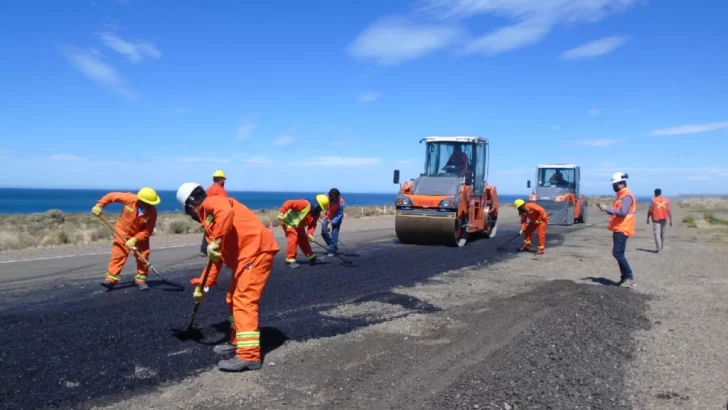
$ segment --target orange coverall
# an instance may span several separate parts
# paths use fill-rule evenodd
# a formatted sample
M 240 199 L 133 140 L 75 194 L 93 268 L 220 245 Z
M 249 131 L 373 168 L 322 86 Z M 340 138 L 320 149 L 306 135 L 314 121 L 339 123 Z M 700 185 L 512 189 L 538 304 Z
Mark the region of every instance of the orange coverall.
M 297 246 L 300 247 L 306 257 L 309 261 L 316 258 L 308 239 L 308 235 L 313 235 L 316 229 L 317 222 L 320 215 L 320 211 L 314 213 L 313 207 L 317 204 L 304 199 L 298 199 L 296 200 L 287 200 L 279 210 L 281 214 L 287 215 L 285 220 L 281 221 L 281 226 L 287 238 L 286 255 L 286 264 L 291 264 L 296 262 Z
M 113 202 L 123 204 L 123 208 L 115 227 L 118 233 L 128 239 L 132 237 L 137 239 L 136 245 L 137 251 L 148 261 L 150 253 L 149 240 L 157 222 L 157 211 L 155 207 L 151 207 L 145 215 L 137 205 L 137 195 L 132 193 L 112 192 L 103 196 L 97 203 L 103 207 Z M 115 284 L 119 283 L 121 272 L 130 252 L 123 241 L 115 235 L 105 280 Z M 148 275 L 148 266 L 139 259 L 135 258 L 137 262 L 137 274 L 134 279 L 136 284 L 145 283 Z
M 229 196 L 226 191 L 224 187 L 216 183 L 214 183 L 210 185 L 206 191 L 206 195 L 209 196 L 222 196 L 227 197 Z
M 226 302 L 229 306 L 231 330 L 230 343 L 237 346 L 236 355 L 244 361 L 258 362 L 261 360 L 260 353 L 259 314 L 258 304 L 272 268 L 274 257 L 280 250 L 271 231 L 267 229 L 256 215 L 243 204 L 234 199 L 221 196 L 209 196 L 203 201 L 199 214 L 209 241 L 221 239 L 220 251 L 222 255 L 221 259 L 212 265 L 205 286 L 216 285 L 222 262 L 233 271 L 233 277 L 226 295 Z M 204 270 L 200 277 L 191 281 L 195 285 L 200 284 L 204 275 Z
M 523 250 L 531 250 L 531 237 L 536 228 L 538 231 L 538 245 L 537 252 L 540 254 L 544 254 L 546 238 L 546 230 L 548 222 L 548 216 L 543 207 L 533 203 L 527 203 L 524 205 L 526 213 L 521 216 L 521 230 L 525 234 L 524 239 Z M 527 219 L 530 219 L 530 223 L 526 225 Z

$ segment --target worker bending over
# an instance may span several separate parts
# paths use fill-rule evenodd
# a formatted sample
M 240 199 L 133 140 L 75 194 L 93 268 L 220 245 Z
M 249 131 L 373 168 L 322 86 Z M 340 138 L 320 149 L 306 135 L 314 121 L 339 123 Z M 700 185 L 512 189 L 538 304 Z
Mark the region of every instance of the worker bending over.
M 221 196 L 208 196 L 202 186 L 196 183 L 183 183 L 177 191 L 177 200 L 191 218 L 202 223 L 209 242 L 207 250 L 208 263 L 212 264 L 206 283 L 202 284 L 204 273 L 198 278 L 194 278 L 190 282 L 197 287 L 194 296 L 196 301 L 200 301 L 204 296 L 200 289 L 217 285 L 217 277 L 223 263 L 232 271 L 232 279 L 226 295 L 226 302 L 229 306 L 231 330 L 230 342 L 215 346 L 213 351 L 218 354 L 236 353 L 236 357 L 218 362 L 218 369 L 226 371 L 258 370 L 261 366 L 261 358 L 258 304 L 267 281 L 272 270 L 273 260 L 279 249 L 272 232 L 268 230 L 253 212 L 235 199 Z
M 518 211 L 521 218 L 521 226 L 519 234 L 524 235 L 524 241 L 522 251 L 531 251 L 531 237 L 534 231 L 538 230 L 538 241 L 537 254 L 543 255 L 545 250 L 547 223 L 548 225 L 548 215 L 544 208 L 534 203 L 526 203 L 521 198 L 514 201 L 514 206 Z M 527 219 L 531 221 L 527 225 Z
M 124 237 L 125 241 L 121 239 L 115 234 L 105 280 L 100 284 L 110 290 L 119 283 L 121 272 L 127 260 L 130 250 L 135 247 L 141 256 L 148 261 L 150 253 L 149 242 L 157 222 L 157 212 L 156 207 L 161 201 L 155 190 L 147 186 L 139 190 L 137 194 L 120 192 L 110 192 L 103 196 L 92 209 L 93 215 L 100 216 L 104 207 L 111 203 L 119 203 L 124 205 L 115 227 L 117 232 Z M 137 274 L 135 278 L 135 283 L 140 290 L 148 290 L 146 282 L 149 269 L 148 265 L 136 257 L 137 267 Z
M 332 188 L 329 192 L 328 196 L 330 204 L 322 223 L 322 229 L 321 234 L 328 247 L 328 257 L 333 257 L 338 251 L 338 238 L 344 215 L 344 201 L 341 197 L 338 188 Z
M 310 243 L 315 241 L 314 234 L 321 211 L 326 211 L 329 207 L 329 199 L 327 195 L 319 194 L 314 200 L 310 201 L 305 199 L 289 200 L 285 201 L 279 211 L 278 220 L 279 220 L 287 238 L 286 257 L 285 264 L 292 268 L 296 268 L 299 266 L 296 261 L 297 250 L 297 246 L 300 247 L 306 257 L 312 265 L 316 263 L 316 256 L 312 251 Z
M 207 196 L 217 196 L 230 197 L 224 187 L 226 179 L 225 173 L 221 170 L 216 170 L 212 176 L 213 182 L 208 188 L 206 192 Z M 200 249 L 201 256 L 206 256 L 207 252 L 206 251 L 208 243 L 207 242 L 206 235 L 203 234 L 202 241 Z
M 658 254 L 662 254 L 664 243 L 664 236 L 666 229 L 666 225 L 669 217 L 669 225 L 672 226 L 672 215 L 670 209 L 670 203 L 669 199 L 662 196 L 662 192 L 659 188 L 654 190 L 654 195 L 649 206 L 647 214 L 647 221 L 648 225 L 652 219 L 653 234 L 656 246 L 656 251 Z
M 609 216 L 608 229 L 613 232 L 613 256 L 617 260 L 621 277 L 618 285 L 630 288 L 633 284 L 633 272 L 625 254 L 627 239 L 634 235 L 635 223 L 634 217 L 636 210 L 637 202 L 635 197 L 627 187 L 627 182 L 628 174 L 618 172 L 613 174 L 611 181 L 613 189 L 616 193 L 617 197 L 610 209 L 604 207 L 601 203 L 597 204 L 599 209 L 606 212 Z

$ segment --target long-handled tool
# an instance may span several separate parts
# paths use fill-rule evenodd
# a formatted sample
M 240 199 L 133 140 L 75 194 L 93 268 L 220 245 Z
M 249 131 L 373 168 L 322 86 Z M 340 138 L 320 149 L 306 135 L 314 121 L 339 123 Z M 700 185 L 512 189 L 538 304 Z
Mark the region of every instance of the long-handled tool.
M 152 266 L 150 262 L 139 253 L 135 246 L 132 250 L 137 258 L 147 265 L 148 267 L 162 282 L 177 288 L 181 291 L 184 291 L 184 287 L 180 285 L 173 282 L 167 280 Z M 102 216 L 98 214 L 98 217 L 106 226 L 110 228 L 113 233 L 117 236 L 125 243 L 128 239 L 123 236 Z
M 352 262 L 344 258 L 340 255 L 336 253 L 333 255 L 340 259 L 345 266 L 352 266 Z M 328 248 L 324 246 L 320 243 L 319 242 L 314 240 L 313 242 L 322 248 L 328 250 Z
M 213 264 L 212 262 L 208 260 L 201 283 L 197 285 L 196 294 L 198 291 L 202 293 L 202 298 L 199 300 L 195 300 L 194 307 L 187 328 L 183 331 L 176 329 L 172 330 L 174 336 L 181 340 L 199 340 L 203 337 L 202 332 L 198 329 L 194 328 L 194 322 L 201 303 L 206 293 L 204 286 L 207 282 L 208 276 Z
M 359 257 L 361 256 L 357 253 L 352 251 L 340 240 L 342 239 L 338 239 L 338 244 L 348 252 L 346 253 L 341 253 L 344 255 L 350 257 Z M 323 223 L 319 218 L 319 222 L 322 226 L 322 230 L 323 228 Z
M 510 243 L 522 237 L 522 235 L 520 232 L 519 234 L 511 238 L 502 244 L 497 247 L 496 250 L 500 250 Z M 553 213 L 553 212 L 546 215 L 550 217 Z

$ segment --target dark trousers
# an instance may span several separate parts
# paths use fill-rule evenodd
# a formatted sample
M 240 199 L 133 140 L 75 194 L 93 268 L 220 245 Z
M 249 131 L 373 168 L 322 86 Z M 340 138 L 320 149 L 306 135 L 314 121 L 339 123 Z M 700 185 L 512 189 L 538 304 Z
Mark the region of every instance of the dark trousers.
M 633 273 L 631 268 L 626 258 L 625 253 L 626 245 L 628 237 L 624 233 L 618 232 L 613 232 L 613 248 L 612 253 L 616 260 L 617 260 L 620 271 L 621 276 L 620 277 L 621 280 L 629 279 L 633 279 Z
M 200 250 L 201 253 L 207 253 L 207 249 L 208 243 L 206 239 L 206 235 L 203 235 Z

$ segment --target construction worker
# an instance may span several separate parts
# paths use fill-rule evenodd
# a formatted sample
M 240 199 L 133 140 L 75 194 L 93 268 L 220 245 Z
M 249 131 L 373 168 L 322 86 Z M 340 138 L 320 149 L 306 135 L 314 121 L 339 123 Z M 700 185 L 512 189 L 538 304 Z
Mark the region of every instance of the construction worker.
M 117 285 L 120 279 L 120 274 L 132 248 L 136 248 L 140 255 L 148 261 L 150 253 L 149 242 L 157 222 L 157 212 L 156 207 L 161 201 L 156 191 L 148 187 L 143 187 L 135 194 L 128 192 L 111 192 L 103 196 L 92 209 L 93 215 L 100 216 L 104 207 L 111 203 L 122 203 L 123 207 L 119 218 L 115 225 L 115 230 L 127 240 L 125 241 L 114 235 L 114 240 L 111 250 L 111 254 L 105 278 L 101 285 L 110 290 Z M 148 290 L 146 282 L 149 267 L 137 257 L 137 274 L 135 278 L 135 283 L 140 290 Z
M 469 163 L 469 159 L 467 155 L 462 150 L 462 144 L 454 144 L 454 149 L 453 153 L 450 157 L 444 167 L 451 166 L 456 166 L 456 172 L 460 175 L 464 174 L 468 169 Z
M 221 355 L 235 353 L 235 357 L 218 362 L 218 369 L 226 371 L 258 370 L 261 366 L 261 358 L 258 304 L 272 269 L 274 257 L 280 250 L 272 234 L 252 211 L 235 199 L 222 196 L 208 196 L 202 186 L 196 183 L 183 183 L 177 191 L 177 200 L 191 218 L 202 223 L 209 240 L 207 251 L 209 261 L 212 265 L 206 283 L 202 283 L 204 274 L 189 281 L 197 287 L 193 295 L 196 301 L 201 301 L 209 287 L 217 285 L 217 278 L 223 263 L 233 272 L 232 279 L 226 295 L 226 302 L 229 306 L 231 330 L 230 342 L 215 346 L 214 352 Z M 204 285 L 205 293 L 201 292 Z
M 224 187 L 226 179 L 226 174 L 221 170 L 216 170 L 212 176 L 213 182 L 208 188 L 206 192 L 207 196 L 213 196 L 217 195 L 226 197 L 230 197 Z M 202 241 L 200 249 L 201 256 L 206 256 L 207 254 L 206 250 L 208 245 L 206 235 L 203 234 Z
M 616 193 L 617 197 L 611 208 L 606 208 L 600 203 L 597 205 L 599 209 L 604 211 L 610 215 L 608 225 L 608 229 L 613 232 L 613 248 L 612 253 L 618 263 L 621 277 L 617 285 L 628 287 L 633 286 L 633 272 L 625 255 L 626 244 L 629 237 L 634 235 L 635 226 L 635 222 L 634 218 L 637 205 L 636 199 L 627 186 L 628 174 L 619 172 L 613 174 L 611 181 L 613 189 Z
M 654 238 L 656 245 L 656 253 L 661 254 L 663 250 L 664 240 L 664 236 L 666 229 L 666 225 L 669 217 L 669 225 L 672 226 L 672 216 L 670 208 L 670 203 L 669 199 L 662 196 L 662 192 L 659 188 L 654 190 L 654 195 L 649 206 L 647 214 L 647 224 L 649 224 L 651 218 Z
M 524 242 L 521 251 L 531 251 L 531 237 L 534 231 L 538 230 L 538 241 L 537 254 L 543 255 L 545 250 L 546 232 L 548 221 L 548 215 L 544 208 L 534 203 L 527 203 L 521 199 L 514 200 L 514 206 L 518 211 L 521 218 L 521 225 L 519 234 L 524 236 Z M 528 218 L 531 222 L 526 224 Z
M 325 211 L 329 209 L 329 196 L 322 194 L 318 194 L 315 199 L 310 201 L 305 199 L 289 200 L 285 201 L 279 211 L 278 220 L 279 220 L 287 238 L 286 257 L 285 264 L 291 268 L 296 268 L 299 266 L 296 261 L 297 245 L 301 249 L 311 265 L 316 264 L 316 256 L 312 251 L 310 243 L 315 241 L 313 234 L 316 228 L 317 222 L 322 210 Z
M 329 192 L 328 196 L 330 204 L 322 223 L 322 229 L 321 234 L 328 247 L 328 257 L 333 257 L 338 251 L 338 238 L 344 215 L 344 201 L 341 197 L 339 190 L 336 188 L 332 188 Z

